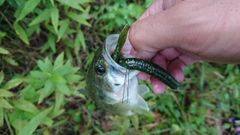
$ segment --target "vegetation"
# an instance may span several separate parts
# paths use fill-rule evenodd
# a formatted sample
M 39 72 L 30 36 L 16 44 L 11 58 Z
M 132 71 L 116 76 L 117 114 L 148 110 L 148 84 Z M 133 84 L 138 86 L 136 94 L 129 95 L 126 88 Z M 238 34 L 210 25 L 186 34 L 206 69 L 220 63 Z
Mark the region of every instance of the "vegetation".
M 125 134 L 143 134 L 150 135 L 161 134 L 166 135 L 170 134 L 197 135 L 230 134 L 233 130 L 232 125 L 226 122 L 230 116 L 240 116 L 240 100 L 239 96 L 240 84 L 240 69 L 235 65 L 224 65 L 201 62 L 188 66 L 185 70 L 185 79 L 181 84 L 181 88 L 177 91 L 167 90 L 165 94 L 160 95 L 156 95 L 151 92 L 144 97 L 152 110 L 147 115 L 136 115 L 129 117 L 121 117 L 106 113 L 98 109 L 90 99 L 79 92 L 85 85 L 85 72 L 92 59 L 97 48 L 103 44 L 107 35 L 119 32 L 125 24 L 132 24 L 150 4 L 153 0 L 135 0 L 131 1 L 115 0 L 111 2 L 106 0 L 71 0 L 67 1 L 63 0 L 0 0 L 0 105 L 0 134 L 7 135 L 13 135 L 17 134 L 22 135 L 38 134 L 49 135 L 79 134 L 83 135 L 102 134 L 112 135 Z M 151 87 L 150 82 L 139 82 L 146 83 Z

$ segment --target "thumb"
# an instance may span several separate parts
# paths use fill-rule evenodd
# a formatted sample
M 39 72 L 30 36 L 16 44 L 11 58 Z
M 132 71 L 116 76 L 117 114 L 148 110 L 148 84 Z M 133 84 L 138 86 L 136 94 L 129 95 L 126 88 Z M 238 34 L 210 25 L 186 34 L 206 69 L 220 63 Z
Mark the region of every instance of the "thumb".
M 176 47 L 180 47 L 186 43 L 185 41 L 193 38 L 195 36 L 191 34 L 196 32 L 196 25 L 195 25 L 198 20 L 194 19 L 197 13 L 193 10 L 197 10 L 194 5 L 195 4 L 182 2 L 174 6 L 169 9 L 162 11 L 139 20 L 134 23 L 131 27 L 129 31 L 129 35 L 128 37 L 133 49 L 132 53 L 135 52 L 135 56 L 141 58 L 146 59 L 150 59 L 160 50 L 168 48 Z

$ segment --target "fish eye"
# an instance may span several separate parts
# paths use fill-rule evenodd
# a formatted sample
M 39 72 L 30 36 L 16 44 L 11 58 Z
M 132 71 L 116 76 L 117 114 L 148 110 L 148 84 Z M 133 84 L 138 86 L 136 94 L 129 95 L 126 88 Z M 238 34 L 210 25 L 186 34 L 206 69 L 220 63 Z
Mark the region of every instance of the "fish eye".
M 100 75 L 104 74 L 105 72 L 105 68 L 101 65 L 97 65 L 95 68 L 96 73 Z

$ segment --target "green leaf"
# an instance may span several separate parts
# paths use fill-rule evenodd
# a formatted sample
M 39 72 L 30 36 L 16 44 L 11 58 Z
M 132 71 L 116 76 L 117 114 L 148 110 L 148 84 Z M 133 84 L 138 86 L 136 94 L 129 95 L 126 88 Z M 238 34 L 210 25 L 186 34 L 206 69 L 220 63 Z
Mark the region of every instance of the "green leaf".
M 2 42 L 2 38 L 6 36 L 6 33 L 4 32 L 0 32 L 0 44 Z
M 41 79 L 46 79 L 47 77 L 43 72 L 35 70 L 34 70 L 30 72 L 30 75 L 33 77 Z
M 64 113 L 66 111 L 63 109 L 57 110 L 53 109 L 55 110 L 53 111 L 49 114 L 52 119 L 57 117 Z
M 0 85 L 2 83 L 4 78 L 4 74 L 2 70 L 0 73 Z
M 0 48 L 0 54 L 9 54 L 9 51 L 1 47 Z
M 128 13 L 133 17 L 137 19 L 138 18 L 139 18 L 144 11 L 144 9 L 139 5 L 132 3 L 133 4 L 129 4 L 128 7 L 128 11 L 132 11 L 130 12 Z
M 46 20 L 50 17 L 51 11 L 50 9 L 46 9 L 41 13 L 33 20 L 32 21 L 29 25 L 30 26 L 41 23 L 42 21 Z
M 134 115 L 129 118 L 131 119 L 133 126 L 134 124 L 135 130 L 137 130 L 139 129 L 139 122 L 138 115 Z
M 61 107 L 61 106 L 64 102 L 64 96 L 62 92 L 60 92 L 56 91 L 55 93 L 55 97 L 58 97 L 56 98 L 55 98 L 56 104 L 55 102 L 54 111 L 59 111 Z
M 19 37 L 25 44 L 29 45 L 29 42 L 28 37 L 25 31 L 18 23 L 19 22 L 14 22 L 13 27 L 14 25 L 14 29 L 16 33 Z
M 9 57 L 3 57 L 3 58 L 5 61 L 13 66 L 18 66 L 18 63 L 13 59 Z
M 55 70 L 63 65 L 64 61 L 64 53 L 60 53 L 62 54 L 58 55 L 54 63 L 54 66 L 53 70 Z
M 53 34 L 48 34 L 48 39 L 47 43 L 55 54 L 56 51 L 56 49 L 55 36 Z
M 16 78 L 12 79 L 5 84 L 3 88 L 4 89 L 8 90 L 13 88 L 21 84 L 24 80 L 23 78 Z
M 78 75 L 74 75 L 70 74 L 70 75 L 65 76 L 65 80 L 66 78 L 67 82 L 72 83 L 76 83 L 80 81 L 80 79 L 83 79 L 83 76 Z
M 60 26 L 58 34 L 57 42 L 60 41 L 60 40 L 64 35 L 67 30 L 68 30 L 70 22 L 68 19 L 64 19 L 66 20 L 60 21 Z
M 27 15 L 31 12 L 33 12 L 33 11 L 37 6 L 41 0 L 28 0 L 25 4 L 20 14 L 17 18 L 17 21 L 21 20 Z
M 61 84 L 56 84 L 56 86 L 57 90 L 58 90 L 64 94 L 68 96 L 70 96 L 71 92 L 66 84 L 63 84 L 59 83 Z
M 128 117 L 125 117 L 121 128 L 121 134 L 124 134 L 126 131 L 130 126 L 130 121 Z
M 68 11 L 67 16 L 76 21 L 80 24 L 83 24 L 90 27 L 92 25 L 90 24 L 86 21 L 88 18 L 89 17 L 85 14 L 81 14 L 79 15 L 73 12 L 69 12 Z
M 82 46 L 84 51 L 88 50 L 87 49 L 87 46 L 86 45 L 84 36 L 81 30 L 78 32 L 78 34 L 75 40 L 74 46 L 75 52 L 78 52 L 80 50 L 80 46 Z
M 29 112 L 35 113 L 39 112 L 38 108 L 32 103 L 26 100 L 19 98 L 21 99 L 15 100 L 13 100 L 12 103 L 13 103 L 15 107 L 19 108 L 21 110 Z
M 50 118 L 49 117 L 45 117 L 43 121 L 40 123 L 46 125 L 49 127 L 51 127 L 54 121 Z M 47 114 L 50 115 L 52 113 Z
M 4 0 L 0 0 L 0 6 L 6 1 Z M 0 126 L 1 128 L 1 124 Z
M 4 123 L 4 110 L 1 106 L 0 108 L 0 127 L 3 127 Z
M 50 0 L 50 1 L 52 5 L 53 7 L 54 5 L 54 0 Z
M 52 70 L 52 68 L 47 62 L 46 64 L 46 60 L 47 58 L 45 60 L 45 62 L 44 62 L 41 60 L 38 61 L 37 64 L 41 71 L 45 72 L 49 72 L 49 74 Z
M 53 86 L 53 82 L 49 79 L 48 79 L 45 84 L 44 87 L 44 91 L 47 93 L 51 90 Z
M 33 134 L 33 133 L 37 128 L 39 125 L 49 113 L 52 109 L 52 108 L 53 107 L 49 108 L 41 112 L 30 120 L 27 125 L 25 125 L 23 129 L 20 131 L 18 135 L 29 135 Z
M 57 7 L 55 5 L 51 10 L 51 18 L 52 24 L 56 33 L 58 33 L 58 29 L 59 17 L 59 11 Z
M 0 97 L 11 97 L 15 95 L 13 93 L 3 89 L 0 89 Z
M 12 105 L 8 103 L 9 102 L 4 99 L 5 98 L 0 97 L 0 107 L 5 108 L 12 109 L 14 107 Z
M 74 0 L 57 0 L 58 2 L 62 4 L 70 7 L 81 11 L 84 11 L 84 9 L 80 6 L 78 2 Z
M 53 73 L 50 78 L 54 83 L 66 84 L 65 83 L 67 82 L 64 77 L 57 73 Z

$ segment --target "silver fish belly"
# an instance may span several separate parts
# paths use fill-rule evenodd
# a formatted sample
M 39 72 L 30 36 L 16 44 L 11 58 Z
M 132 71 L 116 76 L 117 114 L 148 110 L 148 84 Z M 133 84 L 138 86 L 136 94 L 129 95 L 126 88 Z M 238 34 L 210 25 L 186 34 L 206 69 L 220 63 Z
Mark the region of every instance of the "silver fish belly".
M 139 85 L 136 75 L 140 72 L 139 71 L 133 70 L 129 70 L 123 67 L 118 64 L 112 59 L 111 54 L 114 50 L 117 44 L 117 39 L 118 41 L 119 34 L 115 34 L 107 37 L 105 45 L 96 52 L 92 62 L 88 70 L 86 77 L 86 92 L 89 97 L 95 102 L 98 107 L 114 114 L 126 116 L 133 115 L 134 113 L 138 113 L 139 109 L 148 111 L 149 109 L 147 104 L 142 97 L 145 94 L 150 90 L 146 85 Z

